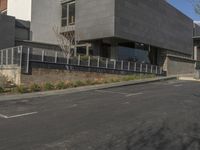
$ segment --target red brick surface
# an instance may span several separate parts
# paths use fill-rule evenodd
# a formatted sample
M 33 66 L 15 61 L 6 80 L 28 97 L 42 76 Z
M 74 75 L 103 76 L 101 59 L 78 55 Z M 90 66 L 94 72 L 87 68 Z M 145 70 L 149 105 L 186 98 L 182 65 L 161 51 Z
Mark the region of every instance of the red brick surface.
M 0 11 L 6 10 L 7 8 L 7 0 L 0 0 Z

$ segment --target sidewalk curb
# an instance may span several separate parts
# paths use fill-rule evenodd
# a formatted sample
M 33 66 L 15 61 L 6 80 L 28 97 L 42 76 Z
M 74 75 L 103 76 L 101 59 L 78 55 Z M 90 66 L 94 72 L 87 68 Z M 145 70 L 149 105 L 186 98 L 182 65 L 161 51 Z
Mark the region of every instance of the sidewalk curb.
M 132 85 L 145 84 L 149 83 L 162 81 L 169 80 L 173 80 L 177 79 L 177 76 L 171 76 L 169 77 L 162 77 L 154 79 L 149 79 L 133 81 L 125 81 L 117 83 L 103 84 L 100 85 L 86 86 L 75 88 L 73 88 L 62 90 L 49 91 L 33 93 L 22 94 L 8 95 L 0 96 L 0 102 L 3 101 L 7 101 L 23 99 L 35 98 L 39 98 L 43 97 L 52 96 L 68 94 L 80 92 L 90 91 L 92 90 L 96 90 L 112 88 L 126 86 Z

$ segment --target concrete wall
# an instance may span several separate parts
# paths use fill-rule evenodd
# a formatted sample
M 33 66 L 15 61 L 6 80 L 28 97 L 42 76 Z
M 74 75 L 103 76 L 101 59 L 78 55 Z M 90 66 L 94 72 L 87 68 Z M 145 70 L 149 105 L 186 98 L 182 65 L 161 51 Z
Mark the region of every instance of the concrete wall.
M 167 74 L 168 76 L 173 75 L 178 75 L 193 74 L 195 73 L 195 61 L 188 59 L 181 58 L 173 56 L 168 56 L 165 62 L 164 67 L 164 68 L 167 72 Z
M 11 16 L 15 16 L 17 20 L 18 19 L 24 20 L 28 21 L 31 21 L 31 14 L 32 4 L 32 0 L 9 0 L 8 1 L 7 14 Z M 36 0 L 33 0 L 34 1 Z
M 163 0 L 116 0 L 115 16 L 116 16 L 115 32 L 115 36 L 135 41 L 153 45 L 159 47 L 184 53 L 188 54 L 192 54 L 193 44 L 192 38 L 193 34 L 193 20 L 183 14 Z
M 115 0 L 77 0 L 76 7 L 76 31 L 81 32 L 79 33 L 80 37 L 80 40 L 86 40 L 103 38 L 108 37 L 113 37 L 114 35 L 114 14 Z
M 15 18 L 13 17 L 11 17 L 3 15 L 0 14 L 0 49 L 3 49 L 8 47 L 12 47 L 16 44 L 14 42 L 15 40 Z
M 61 1 L 59 0 L 33 0 L 32 3 L 32 11 L 31 24 L 31 28 L 32 40 L 36 42 L 42 42 L 46 43 L 57 44 L 57 39 L 53 30 L 53 27 L 61 27 Z
M 55 69 L 36 68 L 35 68 L 34 69 L 33 67 L 32 72 L 30 75 L 22 74 L 21 77 L 21 83 L 25 85 L 29 85 L 33 83 L 42 84 L 49 82 L 50 83 L 57 83 L 60 81 L 66 82 L 69 81 L 86 80 L 90 79 L 92 80 L 97 79 L 101 79 L 105 78 L 108 79 L 118 77 L 122 76 L 121 75 L 109 74 L 103 73 L 85 72 L 71 71 Z
M 4 76 L 10 81 L 11 81 L 17 85 L 20 85 L 21 83 L 21 68 L 19 66 L 15 65 L 7 65 L 9 66 L 4 66 L 0 67 L 0 74 Z

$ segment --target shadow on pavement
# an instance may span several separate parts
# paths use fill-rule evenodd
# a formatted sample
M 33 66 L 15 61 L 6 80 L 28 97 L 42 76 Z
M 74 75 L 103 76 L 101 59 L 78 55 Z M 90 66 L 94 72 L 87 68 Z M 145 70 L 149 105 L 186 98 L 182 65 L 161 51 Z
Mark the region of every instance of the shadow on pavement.
M 200 125 L 195 123 L 192 126 L 184 128 L 178 128 L 178 126 L 177 126 L 173 128 L 165 121 L 166 122 L 154 123 L 146 123 L 140 124 L 140 125 L 129 132 L 124 133 L 121 135 L 113 137 L 106 143 L 102 144 L 103 146 L 98 147 L 94 150 L 200 150 Z

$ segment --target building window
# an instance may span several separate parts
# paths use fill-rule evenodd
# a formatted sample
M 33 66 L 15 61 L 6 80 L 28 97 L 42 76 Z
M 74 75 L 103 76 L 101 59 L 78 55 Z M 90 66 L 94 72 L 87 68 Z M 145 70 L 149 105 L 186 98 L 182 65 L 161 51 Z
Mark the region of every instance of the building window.
M 75 25 L 75 1 L 70 1 L 72 2 L 63 3 L 62 6 L 62 23 L 61 21 L 62 26 L 68 26 Z

